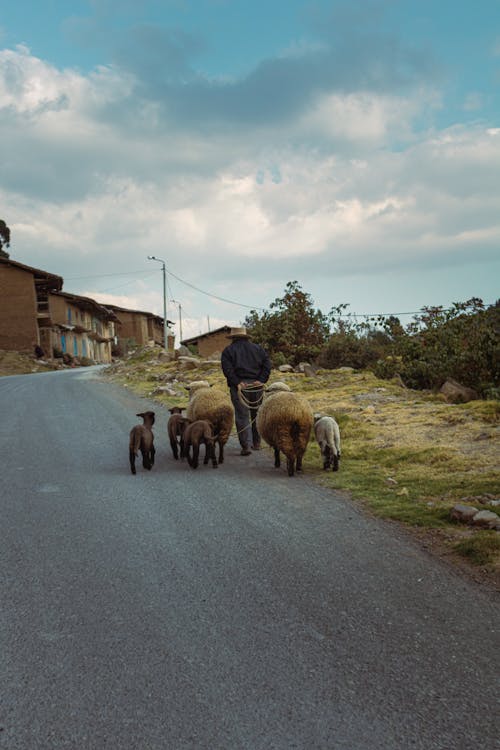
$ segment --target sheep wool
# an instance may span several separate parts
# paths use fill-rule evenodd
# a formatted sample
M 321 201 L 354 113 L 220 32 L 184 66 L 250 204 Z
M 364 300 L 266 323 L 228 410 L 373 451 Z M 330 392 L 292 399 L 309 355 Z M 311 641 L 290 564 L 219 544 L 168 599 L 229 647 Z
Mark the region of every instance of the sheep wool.
M 302 470 L 302 461 L 310 436 L 313 423 L 313 414 L 310 404 L 302 397 L 288 390 L 276 388 L 272 392 L 267 394 L 265 399 L 259 410 L 257 418 L 257 428 L 263 439 L 274 449 L 275 467 L 280 467 L 280 451 L 286 456 L 288 476 L 293 476 L 294 472 Z
M 203 381 L 196 381 L 197 387 L 193 390 L 193 382 L 190 386 L 190 400 L 187 409 L 187 418 L 192 422 L 199 420 L 209 421 L 213 426 L 215 439 L 219 446 L 218 464 L 224 463 L 224 446 L 229 438 L 234 422 L 234 408 L 228 394 L 216 388 L 211 388 L 208 383 L 202 386 L 198 384 Z

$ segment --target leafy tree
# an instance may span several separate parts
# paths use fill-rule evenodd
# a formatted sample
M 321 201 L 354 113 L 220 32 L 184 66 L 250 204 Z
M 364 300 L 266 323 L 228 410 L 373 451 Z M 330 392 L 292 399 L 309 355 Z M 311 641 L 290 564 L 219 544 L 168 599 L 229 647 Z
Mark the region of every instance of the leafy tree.
M 4 221 L 0 219 L 0 257 L 9 258 L 9 254 L 3 249 L 10 246 L 10 230 Z
M 304 292 L 297 281 L 291 281 L 286 284 L 283 297 L 275 299 L 269 306 L 269 310 L 260 315 L 253 309 L 243 323 L 255 340 L 266 348 L 275 364 L 288 363 L 295 365 L 304 360 L 315 360 L 328 337 L 330 326 L 329 317 L 314 308 L 314 303 L 310 295 Z

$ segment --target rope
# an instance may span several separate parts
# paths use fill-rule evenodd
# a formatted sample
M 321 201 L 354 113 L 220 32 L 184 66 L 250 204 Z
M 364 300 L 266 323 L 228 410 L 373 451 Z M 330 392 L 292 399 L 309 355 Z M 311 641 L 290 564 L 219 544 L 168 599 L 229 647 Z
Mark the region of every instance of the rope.
M 238 396 L 240 401 L 245 407 L 257 409 L 261 404 L 263 399 L 264 393 L 264 386 L 260 385 L 246 384 L 243 387 L 240 383 L 238 386 Z M 243 393 L 243 390 L 248 391 L 261 391 L 259 398 L 254 401 L 248 400 Z
M 238 396 L 241 403 L 247 408 L 257 410 L 261 405 L 264 395 L 264 385 L 245 384 L 244 386 L 238 383 Z M 262 391 L 258 399 L 253 402 L 249 401 L 243 394 L 242 390 L 255 391 L 261 390 Z M 251 428 L 256 420 L 256 416 L 250 419 L 249 424 Z M 246 430 L 247 426 L 235 432 L 238 435 Z

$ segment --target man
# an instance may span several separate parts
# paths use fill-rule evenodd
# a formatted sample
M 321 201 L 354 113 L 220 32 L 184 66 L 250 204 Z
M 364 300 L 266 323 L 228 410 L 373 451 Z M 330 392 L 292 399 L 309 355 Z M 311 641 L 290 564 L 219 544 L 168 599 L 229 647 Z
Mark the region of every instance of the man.
M 253 450 L 260 450 L 260 436 L 257 429 L 256 422 L 257 411 L 263 396 L 263 386 L 269 379 L 271 368 L 271 362 L 265 350 L 259 345 L 250 341 L 250 337 L 243 327 L 232 331 L 228 336 L 232 343 L 223 350 L 221 357 L 221 366 L 230 390 L 231 399 L 235 409 L 235 420 L 242 456 L 250 455 L 250 445 Z

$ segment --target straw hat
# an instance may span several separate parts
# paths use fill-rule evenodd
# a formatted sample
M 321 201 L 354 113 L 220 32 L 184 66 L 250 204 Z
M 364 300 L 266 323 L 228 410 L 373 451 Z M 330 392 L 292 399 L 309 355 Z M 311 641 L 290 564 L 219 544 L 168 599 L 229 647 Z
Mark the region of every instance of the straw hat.
M 232 328 L 231 333 L 227 334 L 227 338 L 232 339 L 242 338 L 245 339 L 249 339 L 250 337 L 246 330 L 246 328 L 242 327 L 240 328 Z

